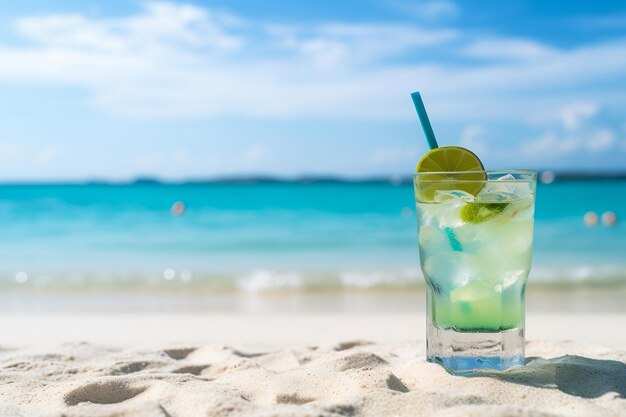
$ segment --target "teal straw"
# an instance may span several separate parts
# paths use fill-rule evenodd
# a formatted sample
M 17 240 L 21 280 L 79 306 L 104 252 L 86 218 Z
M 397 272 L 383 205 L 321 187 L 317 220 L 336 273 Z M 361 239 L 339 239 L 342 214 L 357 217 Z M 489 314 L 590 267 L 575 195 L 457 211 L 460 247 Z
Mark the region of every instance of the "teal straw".
M 430 149 L 438 148 L 438 145 L 421 96 L 419 92 L 413 92 L 411 95 L 415 108 Z M 445 227 L 445 231 L 452 249 L 459 252 L 463 251 L 463 248 L 454 231 L 451 227 Z
M 447 227 L 444 229 L 448 238 L 450 244 L 453 250 L 454 251 L 461 252 L 463 251 L 463 247 L 459 241 L 454 231 L 451 227 Z
M 416 91 L 411 94 L 411 97 L 419 118 L 422 128 L 427 140 L 430 149 L 439 148 L 430 122 L 423 102 L 420 93 Z

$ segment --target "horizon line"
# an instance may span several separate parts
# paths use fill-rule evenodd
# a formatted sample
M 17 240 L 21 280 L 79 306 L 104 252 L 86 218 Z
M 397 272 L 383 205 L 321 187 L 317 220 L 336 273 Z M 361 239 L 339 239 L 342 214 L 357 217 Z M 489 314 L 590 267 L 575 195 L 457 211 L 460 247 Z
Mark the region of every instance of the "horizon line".
M 229 175 L 219 175 L 203 177 L 190 177 L 179 179 L 172 179 L 164 178 L 154 175 L 140 175 L 126 179 L 97 178 L 99 177 L 79 179 L 62 179 L 46 180 L 42 179 L 4 180 L 0 179 L 0 186 L 13 185 L 148 185 L 190 185 L 219 184 L 292 183 L 304 184 L 309 183 L 380 183 L 403 184 L 412 182 L 413 175 L 398 175 L 390 174 L 354 176 L 329 174 L 276 175 L 268 174 L 233 174 Z M 553 181 L 584 180 L 626 180 L 626 171 L 590 171 L 550 170 L 537 170 L 540 175 L 545 172 L 553 173 Z

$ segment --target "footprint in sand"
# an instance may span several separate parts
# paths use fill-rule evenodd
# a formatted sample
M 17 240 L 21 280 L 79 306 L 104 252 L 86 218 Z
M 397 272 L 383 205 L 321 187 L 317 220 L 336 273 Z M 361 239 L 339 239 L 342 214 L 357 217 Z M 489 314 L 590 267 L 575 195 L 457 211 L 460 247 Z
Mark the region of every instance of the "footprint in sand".
M 387 387 L 391 390 L 394 391 L 405 393 L 409 392 L 409 390 L 407 386 L 396 376 L 392 373 L 391 373 L 386 380 Z
M 372 353 L 360 352 L 339 358 L 334 361 L 334 366 L 337 371 L 345 371 L 351 369 L 369 368 L 373 368 L 387 363 L 385 360 L 376 355 Z
M 109 373 L 111 375 L 125 375 L 134 373 L 139 372 L 152 367 L 157 367 L 158 365 L 157 363 L 145 361 L 139 362 L 122 362 L 117 364 L 113 366 Z
M 276 397 L 276 404 L 289 404 L 300 405 L 308 403 L 317 400 L 312 397 L 301 396 L 296 393 L 291 393 L 289 394 L 278 394 Z
M 168 349 L 164 350 L 164 353 L 171 358 L 175 360 L 182 360 L 186 358 L 193 352 L 197 350 L 197 348 L 174 348 L 172 349 Z
M 232 353 L 237 356 L 244 358 L 250 358 L 248 359 L 260 357 L 269 354 L 265 352 L 244 352 L 236 349 L 232 349 Z
M 363 340 L 354 340 L 352 341 L 347 341 L 339 343 L 332 348 L 336 351 L 342 351 L 350 349 L 357 347 L 371 345 L 374 343 L 369 341 Z
M 353 405 L 347 404 L 339 404 L 337 405 L 332 405 L 325 408 L 325 411 L 343 416 L 350 417 L 354 416 L 358 412 L 357 408 Z
M 173 370 L 172 373 L 183 374 L 191 374 L 197 376 L 201 374 L 203 370 L 204 370 L 210 367 L 210 365 L 187 365 L 189 366 L 184 366 Z
M 64 400 L 66 405 L 71 406 L 75 406 L 81 403 L 106 404 L 114 404 L 123 402 L 135 397 L 145 391 L 148 387 L 132 387 L 125 381 L 103 381 L 89 384 L 75 389 L 65 395 Z

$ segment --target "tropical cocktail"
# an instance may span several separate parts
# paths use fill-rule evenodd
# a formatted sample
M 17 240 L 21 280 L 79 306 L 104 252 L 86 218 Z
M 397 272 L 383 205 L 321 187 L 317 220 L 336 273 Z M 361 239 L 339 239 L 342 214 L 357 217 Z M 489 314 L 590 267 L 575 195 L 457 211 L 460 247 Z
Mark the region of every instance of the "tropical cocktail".
M 477 156 L 468 150 L 460 147 L 438 147 L 433 137 L 429 142 L 432 148 L 418 163 L 414 183 L 418 223 L 420 262 L 426 283 L 427 311 L 427 357 L 429 361 L 440 363 L 453 373 L 465 373 L 483 370 L 500 370 L 524 363 L 524 294 L 531 263 L 536 177 L 535 171 L 518 170 L 504 171 L 486 171 Z

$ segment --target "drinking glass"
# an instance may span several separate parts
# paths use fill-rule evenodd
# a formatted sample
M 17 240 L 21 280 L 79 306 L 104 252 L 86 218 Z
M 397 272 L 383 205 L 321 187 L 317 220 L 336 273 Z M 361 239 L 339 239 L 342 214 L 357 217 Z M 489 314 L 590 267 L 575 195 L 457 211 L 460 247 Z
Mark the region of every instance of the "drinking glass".
M 427 360 L 440 364 L 454 374 L 501 370 L 524 363 L 525 299 L 525 288 L 531 264 L 536 183 L 536 172 L 527 170 L 506 171 L 417 173 L 414 178 L 418 225 L 420 263 L 426 283 L 427 313 Z

